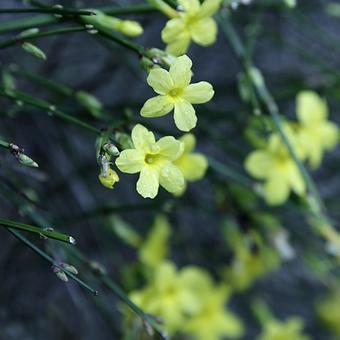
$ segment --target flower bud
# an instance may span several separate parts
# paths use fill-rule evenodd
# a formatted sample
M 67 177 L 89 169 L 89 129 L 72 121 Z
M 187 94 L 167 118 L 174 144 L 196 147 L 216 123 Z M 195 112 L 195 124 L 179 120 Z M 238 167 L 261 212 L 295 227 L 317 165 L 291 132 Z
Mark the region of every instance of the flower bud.
M 76 275 L 78 274 L 78 270 L 72 265 L 65 263 L 61 263 L 60 266 L 67 271 L 71 273 Z
M 99 180 L 102 185 L 107 188 L 112 189 L 113 189 L 114 184 L 119 181 L 119 177 L 117 173 L 109 167 L 106 171 L 104 171 L 102 170 L 98 177 Z
M 103 145 L 103 149 L 108 155 L 116 157 L 119 156 L 120 153 L 118 149 L 114 144 L 110 143 L 107 143 Z
M 58 267 L 57 266 L 53 266 L 53 271 L 60 280 L 64 282 L 68 282 L 68 278 L 64 271 Z
M 29 167 L 39 167 L 39 166 L 36 162 L 26 155 L 22 153 L 19 153 L 17 157 L 18 161 L 23 165 Z
M 116 30 L 125 35 L 131 37 L 135 37 L 140 35 L 144 32 L 143 28 L 138 22 L 129 20 L 120 20 L 120 23 L 118 23 Z
M 84 107 L 95 117 L 100 117 L 101 115 L 102 105 L 100 101 L 94 96 L 87 92 L 83 91 L 77 91 L 76 94 L 76 98 L 79 103 Z
M 26 42 L 22 44 L 22 48 L 27 52 L 31 54 L 40 59 L 44 60 L 48 59 L 47 58 L 45 54 L 41 49 L 34 45 L 30 43 Z

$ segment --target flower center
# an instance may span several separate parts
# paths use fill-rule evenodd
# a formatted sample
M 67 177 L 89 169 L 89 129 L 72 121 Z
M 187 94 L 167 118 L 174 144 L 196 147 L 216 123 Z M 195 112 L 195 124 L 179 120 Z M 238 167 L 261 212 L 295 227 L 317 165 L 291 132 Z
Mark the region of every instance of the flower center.
M 174 88 L 176 89 L 172 89 L 168 94 L 173 98 L 176 98 L 180 96 L 182 92 L 182 89 L 178 88 Z
M 146 154 L 145 158 L 145 162 L 148 164 L 152 164 L 155 163 L 156 157 L 155 155 L 150 154 Z

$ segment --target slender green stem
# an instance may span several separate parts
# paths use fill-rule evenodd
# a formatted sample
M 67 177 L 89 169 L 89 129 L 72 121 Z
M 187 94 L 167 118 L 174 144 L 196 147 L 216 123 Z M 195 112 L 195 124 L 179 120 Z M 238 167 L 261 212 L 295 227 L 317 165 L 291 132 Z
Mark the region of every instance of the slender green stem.
M 73 124 L 80 126 L 96 134 L 100 133 L 100 129 L 96 128 L 89 124 L 80 120 L 79 119 L 60 110 L 53 105 L 44 100 L 36 98 L 26 93 L 18 91 L 13 91 L 7 92 L 4 88 L 0 86 L 0 96 L 6 97 L 14 101 L 19 101 L 23 102 L 23 103 L 42 110 L 47 114 L 51 116 L 55 116 Z
M 59 268 L 62 271 L 69 277 L 76 282 L 81 286 L 86 289 L 90 291 L 93 294 L 97 296 L 98 292 L 92 288 L 72 273 L 58 264 L 55 260 L 42 250 L 32 243 L 25 237 L 22 235 L 17 231 L 10 228 L 6 229 L 19 240 L 25 244 L 27 246 L 33 251 L 40 256 L 45 260 L 55 267 Z
M 21 223 L 18 223 L 18 222 L 0 218 L 0 224 L 1 226 L 9 228 L 32 233 L 45 237 L 68 243 L 75 244 L 75 239 L 71 236 L 63 234 L 59 232 L 53 230 L 49 230 L 48 228 L 44 229 L 37 227 Z
M 2 140 L 0 140 L 0 147 L 7 148 L 5 149 L 10 149 L 10 143 L 6 142 Z
M 78 32 L 82 31 L 86 31 L 87 29 L 83 27 L 69 27 L 65 28 L 57 29 L 54 30 L 43 32 L 34 33 L 34 34 L 28 36 L 22 37 L 20 35 L 14 38 L 0 43 L 0 48 L 4 48 L 12 46 L 18 44 L 20 44 L 26 41 L 33 40 L 38 38 L 52 36 L 70 33 Z
M 95 15 L 95 13 L 91 11 L 87 10 L 64 9 L 62 8 L 54 7 L 50 7 L 51 8 L 15 8 L 17 9 L 9 8 L 1 8 L 0 10 L 0 14 L 21 13 L 45 13 L 63 15 L 79 15 L 77 16 L 83 15 L 88 16 Z

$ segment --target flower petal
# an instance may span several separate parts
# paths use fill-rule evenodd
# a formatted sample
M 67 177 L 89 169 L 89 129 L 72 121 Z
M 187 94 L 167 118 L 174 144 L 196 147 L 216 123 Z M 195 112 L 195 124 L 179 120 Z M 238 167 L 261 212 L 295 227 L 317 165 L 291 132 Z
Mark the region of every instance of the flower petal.
M 168 44 L 166 48 L 166 52 L 175 56 L 184 55 L 182 54 L 186 53 L 189 47 L 191 40 L 189 33 L 185 32 L 184 32 L 178 36 L 177 39 Z
M 263 179 L 267 177 L 272 171 L 273 165 L 273 160 L 271 154 L 266 151 L 262 150 L 258 150 L 250 153 L 247 157 L 245 161 L 245 168 L 250 175 L 254 177 L 259 179 Z
M 196 145 L 196 140 L 195 136 L 191 133 L 185 133 L 179 140 L 184 143 L 184 153 L 189 153 L 195 149 Z
M 182 18 L 176 18 L 169 20 L 163 29 L 161 33 L 162 40 L 163 42 L 168 44 L 178 39 L 179 35 L 183 32 L 185 31 L 185 26 L 184 22 Z
M 131 135 L 133 143 L 136 149 L 144 151 L 144 153 L 149 151 L 151 147 L 155 144 L 155 139 L 154 134 L 142 125 L 141 124 L 137 124 L 133 129 Z
M 168 191 L 168 192 L 173 193 L 179 192 L 183 190 L 185 183 L 183 175 L 179 169 L 172 163 L 170 162 L 165 162 L 167 163 L 162 166 L 160 173 L 159 181 L 161 186 Z
M 115 163 L 119 170 L 125 173 L 126 173 L 132 174 L 140 172 L 144 164 L 144 155 L 140 150 L 132 149 L 126 149 L 128 150 L 124 150 L 119 154 L 121 155 L 117 158 Z
M 184 147 L 183 143 L 175 139 L 175 138 L 171 136 L 167 136 L 162 138 L 156 143 L 160 148 L 159 155 L 171 161 L 173 161 L 179 158 L 183 152 L 184 148 Z
M 211 16 L 218 11 L 219 8 L 221 3 L 221 0 L 205 0 L 201 6 L 199 15 L 201 16 L 199 17 L 209 17 Z
M 198 104 L 205 103 L 209 101 L 210 101 L 214 94 L 213 86 L 209 83 L 204 81 L 200 81 L 202 82 L 191 84 L 184 89 L 183 98 L 189 102 L 193 104 Z
M 298 195 L 301 196 L 305 193 L 306 189 L 306 185 L 304 180 L 299 171 L 299 170 L 295 164 L 292 164 L 293 167 L 289 174 L 289 180 L 291 189 Z
M 170 112 L 173 108 L 173 103 L 172 103 L 168 100 L 166 96 L 158 95 L 160 96 L 153 97 L 146 101 L 141 110 L 140 113 L 143 117 L 151 118 L 152 117 L 160 117 L 165 115 Z
M 169 71 L 170 75 L 174 82 L 175 86 L 175 87 L 182 88 L 188 86 L 191 80 L 192 74 L 191 69 L 192 65 L 192 61 L 191 60 L 188 56 L 184 55 L 175 59 L 171 65 Z
M 179 102 L 175 103 L 175 107 L 174 116 L 175 123 L 178 129 L 185 132 L 189 131 L 195 127 L 197 122 L 197 117 L 195 113 L 195 111 L 192 105 L 188 102 L 184 100 Z
M 203 178 L 208 167 L 208 163 L 206 157 L 201 154 L 184 154 L 181 158 L 173 163 L 180 169 L 180 170 L 183 174 L 184 178 L 188 181 L 195 181 L 199 180 Z
M 328 150 L 332 149 L 336 146 L 339 141 L 339 129 L 337 125 L 331 122 L 327 121 L 328 122 L 324 122 L 320 128 L 321 130 L 321 135 L 322 141 L 324 148 Z
M 198 44 L 202 46 L 207 46 L 212 44 L 216 41 L 217 31 L 217 25 L 213 18 L 205 18 L 198 21 L 194 24 L 190 26 L 190 30 L 193 41 Z
M 150 72 L 147 78 L 147 82 L 153 89 L 156 93 L 163 95 L 167 93 L 172 89 L 174 84 L 173 83 L 172 79 L 169 74 L 169 72 L 164 69 L 157 67 L 159 68 L 153 68 Z
M 268 180 L 265 184 L 264 186 L 265 196 L 266 202 L 270 205 L 278 205 L 282 204 L 288 199 L 289 193 L 289 185 L 285 179 L 281 178 L 278 176 L 273 177 Z
M 310 124 L 314 124 L 323 120 L 327 119 L 328 112 L 327 103 L 316 93 L 312 91 L 303 91 L 298 94 L 297 99 L 297 105 L 296 109 L 298 118 L 301 123 L 306 125 Z
M 152 199 L 157 196 L 159 185 L 159 175 L 157 171 L 151 167 L 146 166 L 142 169 L 140 173 L 139 179 L 137 183 L 136 188 L 138 193 L 145 198 L 152 198 Z

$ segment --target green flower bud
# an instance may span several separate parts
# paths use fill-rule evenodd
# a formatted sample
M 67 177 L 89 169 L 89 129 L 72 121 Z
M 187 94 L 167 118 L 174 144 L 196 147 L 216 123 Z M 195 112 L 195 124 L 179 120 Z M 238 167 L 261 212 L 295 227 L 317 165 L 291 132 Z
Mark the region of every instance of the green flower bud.
M 53 271 L 60 280 L 64 282 L 68 282 L 68 278 L 64 271 L 62 270 L 58 267 L 54 266 L 53 269 Z
M 40 32 L 39 28 L 31 28 L 26 30 L 25 30 L 18 34 L 18 38 L 25 38 L 30 37 Z
M 45 54 L 41 49 L 34 45 L 30 43 L 26 42 L 22 44 L 22 48 L 27 52 L 31 54 L 40 59 L 44 60 L 48 59 L 47 58 Z
M 65 263 L 61 263 L 60 266 L 67 271 L 71 273 L 76 275 L 78 274 L 78 270 L 72 265 Z
M 106 143 L 105 145 L 104 143 L 103 150 L 111 156 L 115 156 L 113 157 L 119 156 L 120 153 L 118 149 L 114 144 L 110 143 Z
M 101 115 L 102 105 L 100 101 L 94 96 L 87 92 L 83 91 L 77 91 L 76 94 L 76 98 L 79 103 L 85 108 L 95 117 L 100 117 Z
M 26 155 L 21 153 L 17 156 L 19 162 L 23 165 L 29 167 L 39 167 L 39 166 L 36 162 Z

